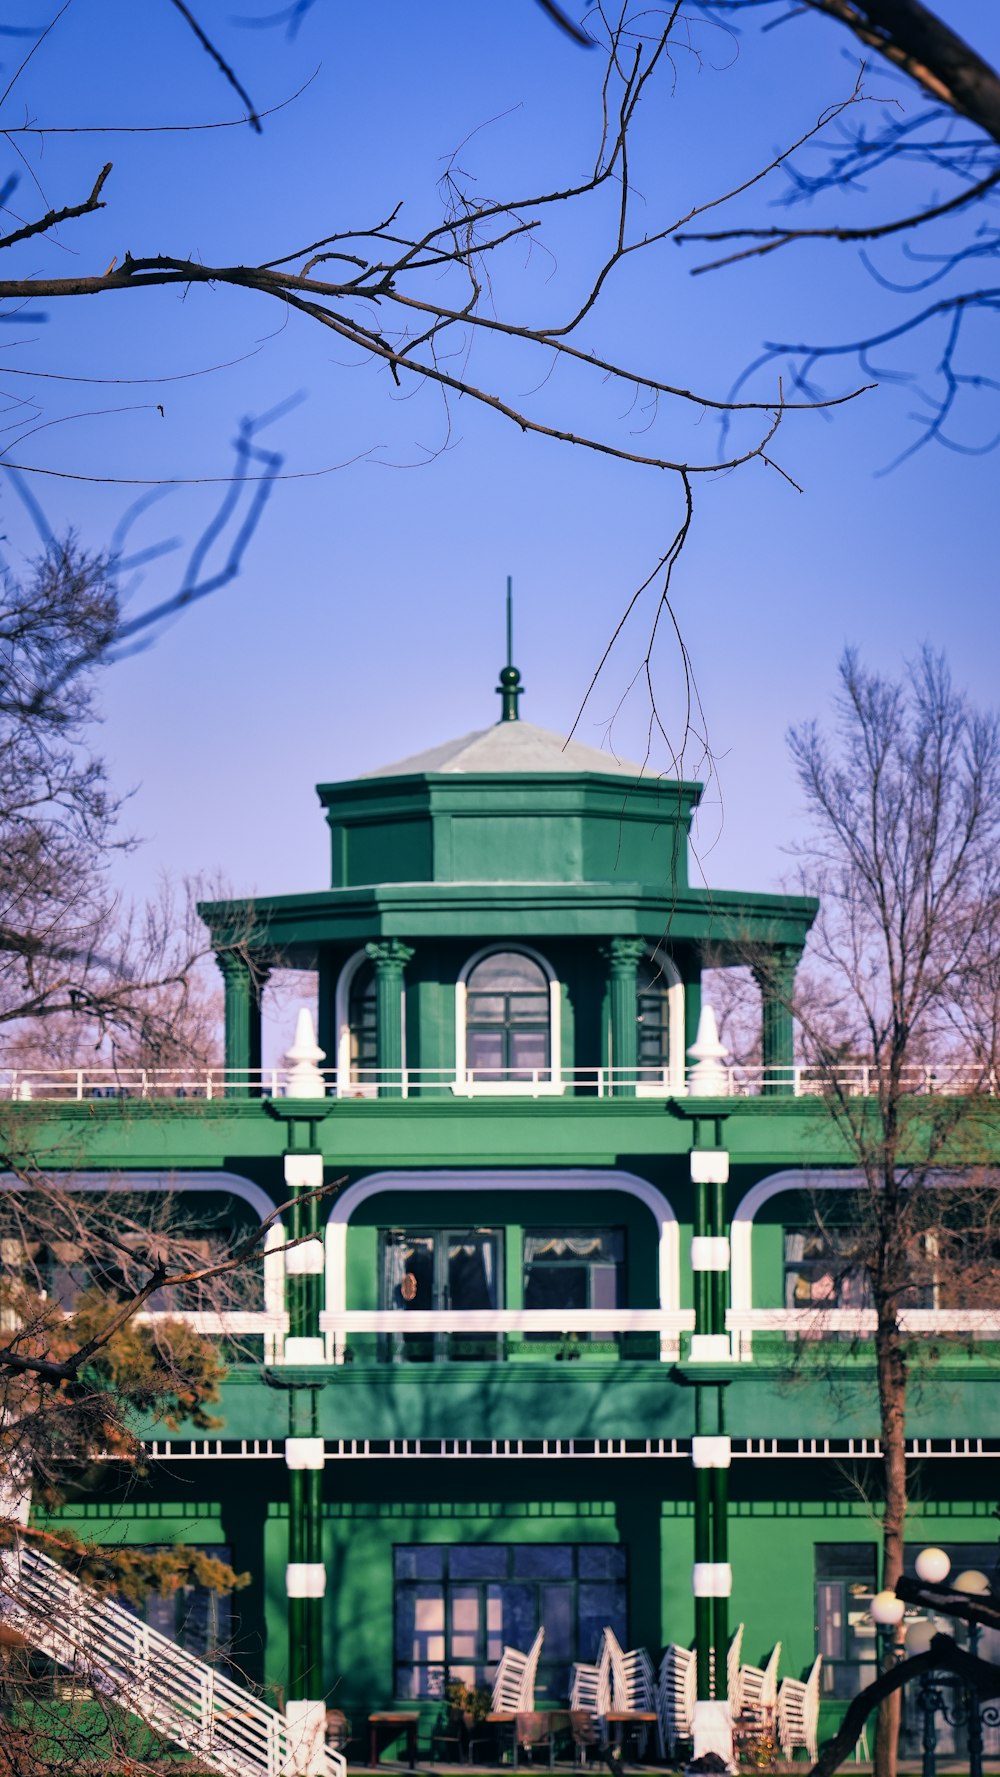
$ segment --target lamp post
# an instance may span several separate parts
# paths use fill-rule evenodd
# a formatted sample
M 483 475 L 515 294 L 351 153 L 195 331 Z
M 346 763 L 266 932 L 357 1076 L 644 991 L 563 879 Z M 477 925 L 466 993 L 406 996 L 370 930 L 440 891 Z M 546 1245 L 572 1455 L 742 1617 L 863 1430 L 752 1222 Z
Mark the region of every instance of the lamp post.
M 937 1719 L 939 1715 L 952 1727 L 966 1727 L 970 1777 L 983 1777 L 983 1717 L 975 1687 L 960 1687 L 956 1681 L 945 1682 L 932 1671 L 921 1678 L 918 1694 L 923 1726 L 922 1777 L 936 1777 Z M 915 1564 L 916 1576 L 926 1584 L 939 1585 L 945 1581 L 952 1565 L 945 1551 L 932 1547 L 920 1551 Z M 991 1589 L 988 1577 L 977 1570 L 965 1570 L 953 1582 L 953 1590 L 971 1596 L 989 1594 Z M 912 1655 L 928 1652 L 936 1629 L 931 1621 L 913 1624 L 907 1636 L 907 1651 Z M 980 1625 L 968 1624 L 968 1645 L 970 1653 L 977 1656 L 980 1636 Z

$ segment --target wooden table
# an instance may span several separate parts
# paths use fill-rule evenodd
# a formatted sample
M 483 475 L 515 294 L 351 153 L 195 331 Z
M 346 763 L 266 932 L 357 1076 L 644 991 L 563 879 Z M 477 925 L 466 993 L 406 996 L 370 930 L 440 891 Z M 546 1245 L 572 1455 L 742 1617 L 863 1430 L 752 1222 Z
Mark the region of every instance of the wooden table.
M 394 1730 L 388 1734 L 385 1744 L 390 1744 L 405 1732 L 406 1737 L 408 1762 L 410 1770 L 415 1769 L 417 1753 L 417 1730 L 420 1717 L 418 1711 L 383 1711 L 370 1713 L 368 1717 L 370 1740 L 370 1767 L 376 1767 L 379 1759 L 379 1728 L 387 1728 Z
M 655 1711 L 610 1711 L 606 1718 L 610 1732 L 616 1744 L 622 1747 L 629 1730 L 641 1731 L 645 1730 L 648 1736 L 649 1730 L 655 1728 L 658 1718 Z
M 547 1738 L 550 1767 L 554 1765 L 554 1744 L 556 1733 L 569 1731 L 570 1723 L 569 1711 L 560 1710 L 511 1713 L 492 1713 L 486 1716 L 487 1723 L 501 1730 L 510 1727 L 512 1735 L 512 1769 L 518 1769 L 518 1750 L 520 1744 L 530 1745 Z

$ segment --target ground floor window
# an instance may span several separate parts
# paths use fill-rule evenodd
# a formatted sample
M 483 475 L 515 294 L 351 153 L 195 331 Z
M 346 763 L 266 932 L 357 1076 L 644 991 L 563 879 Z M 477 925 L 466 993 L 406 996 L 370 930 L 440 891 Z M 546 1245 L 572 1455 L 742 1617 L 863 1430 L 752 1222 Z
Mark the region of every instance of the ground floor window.
M 824 1696 L 840 1699 L 851 1699 L 876 1676 L 876 1636 L 869 1609 L 876 1588 L 880 1548 L 875 1542 L 815 1545 L 817 1650 L 822 1655 L 821 1684 Z M 953 1577 L 974 1569 L 992 1577 L 996 1563 L 996 1544 L 940 1543 L 950 1557 Z M 904 1688 L 899 1750 L 906 1758 L 917 1758 L 921 1751 L 923 1720 L 916 1684 Z M 967 1757 L 964 1729 L 954 1729 L 940 1715 L 937 1720 L 937 1751 L 941 1757 Z M 986 1630 L 980 1635 L 980 1656 L 994 1662 L 1000 1659 L 1000 1632 Z M 1000 1728 L 984 1726 L 984 1750 L 991 1758 L 1000 1753 Z M 915 1560 L 922 1544 L 907 1544 L 905 1568 L 908 1577 L 915 1578 Z M 935 1626 L 946 1634 L 956 1633 L 954 1620 L 934 1618 Z M 906 1624 L 922 1619 L 920 1612 L 907 1610 Z M 959 1643 L 967 1645 L 966 1632 L 958 1627 Z
M 530 1544 L 500 1545 L 398 1545 L 394 1550 L 395 1648 L 395 1694 L 399 1699 L 444 1698 L 446 1684 L 460 1680 L 471 1686 L 489 1686 L 504 1644 L 527 1651 L 540 1626 L 546 1629 L 536 1689 L 542 1698 L 559 1700 L 567 1696 L 571 1663 L 594 1658 L 603 1627 L 609 1624 L 626 1644 L 626 1551 L 612 1544 Z
M 192 1582 L 166 1594 L 151 1593 L 138 1605 L 124 1598 L 118 1600 L 123 1609 L 189 1653 L 210 1661 L 224 1656 L 231 1647 L 233 1628 L 232 1598 L 230 1594 L 222 1594 Z M 227 1564 L 231 1564 L 231 1550 L 225 1545 L 195 1545 L 205 1554 Z M 156 1552 L 164 1545 L 158 1545 L 148 1553 Z

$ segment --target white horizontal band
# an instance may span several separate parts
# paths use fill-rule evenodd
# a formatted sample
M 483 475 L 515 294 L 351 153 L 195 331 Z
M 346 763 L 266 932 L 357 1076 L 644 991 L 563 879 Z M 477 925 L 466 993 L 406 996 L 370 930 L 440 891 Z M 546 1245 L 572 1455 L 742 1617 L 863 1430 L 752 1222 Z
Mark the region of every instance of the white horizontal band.
M 708 1184 L 728 1184 L 730 1173 L 730 1156 L 727 1150 L 715 1150 L 693 1149 L 690 1153 L 690 1173 L 692 1182 Z
M 284 1345 L 283 1362 L 287 1364 L 305 1364 L 320 1365 L 326 1362 L 325 1342 L 322 1337 L 291 1336 L 286 1339 Z
M 289 1598 L 321 1598 L 325 1595 L 326 1585 L 326 1569 L 322 1563 L 291 1563 L 286 1566 L 286 1593 Z
M 316 1154 L 287 1153 L 284 1157 L 284 1183 L 291 1188 L 314 1189 L 323 1185 L 323 1155 Z
M 690 1266 L 693 1271 L 701 1271 L 722 1272 L 728 1270 L 730 1265 L 730 1244 L 728 1238 L 723 1236 L 693 1236 L 690 1243 Z
M 729 1468 L 731 1464 L 731 1439 L 724 1435 L 695 1435 L 692 1440 L 692 1455 L 693 1467 L 703 1469 L 718 1469 Z
M 691 1362 L 726 1363 L 731 1361 L 731 1343 L 728 1334 L 700 1334 L 696 1333 L 691 1336 L 689 1357 Z M 289 1344 L 294 1342 L 286 1340 L 286 1352 Z
M 694 1598 L 727 1598 L 731 1595 L 732 1585 L 732 1569 L 730 1563 L 695 1563 L 692 1572 L 692 1589 Z
M 322 1242 L 317 1238 L 312 1238 L 287 1249 L 284 1254 L 286 1276 L 314 1275 L 322 1274 L 324 1267 L 324 1254 Z
M 322 1470 L 325 1465 L 325 1443 L 322 1437 L 301 1437 L 288 1437 L 285 1441 L 285 1459 L 287 1467 L 291 1470 Z

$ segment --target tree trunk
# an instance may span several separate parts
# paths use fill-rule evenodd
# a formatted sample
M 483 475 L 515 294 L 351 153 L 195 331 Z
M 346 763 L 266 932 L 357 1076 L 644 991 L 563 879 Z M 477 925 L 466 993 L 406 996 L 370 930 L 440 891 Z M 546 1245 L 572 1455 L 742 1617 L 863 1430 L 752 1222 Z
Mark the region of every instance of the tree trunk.
M 894 1591 L 903 1571 L 905 1522 L 907 1502 L 905 1428 L 907 1380 L 907 1359 L 899 1329 L 897 1303 L 893 1300 L 879 1303 L 875 1343 L 883 1462 L 884 1509 L 881 1589 Z M 880 1703 L 877 1722 L 874 1763 L 875 1777 L 896 1777 L 902 1691 L 897 1690 Z M 890 1660 L 897 1656 L 895 1647 Z

